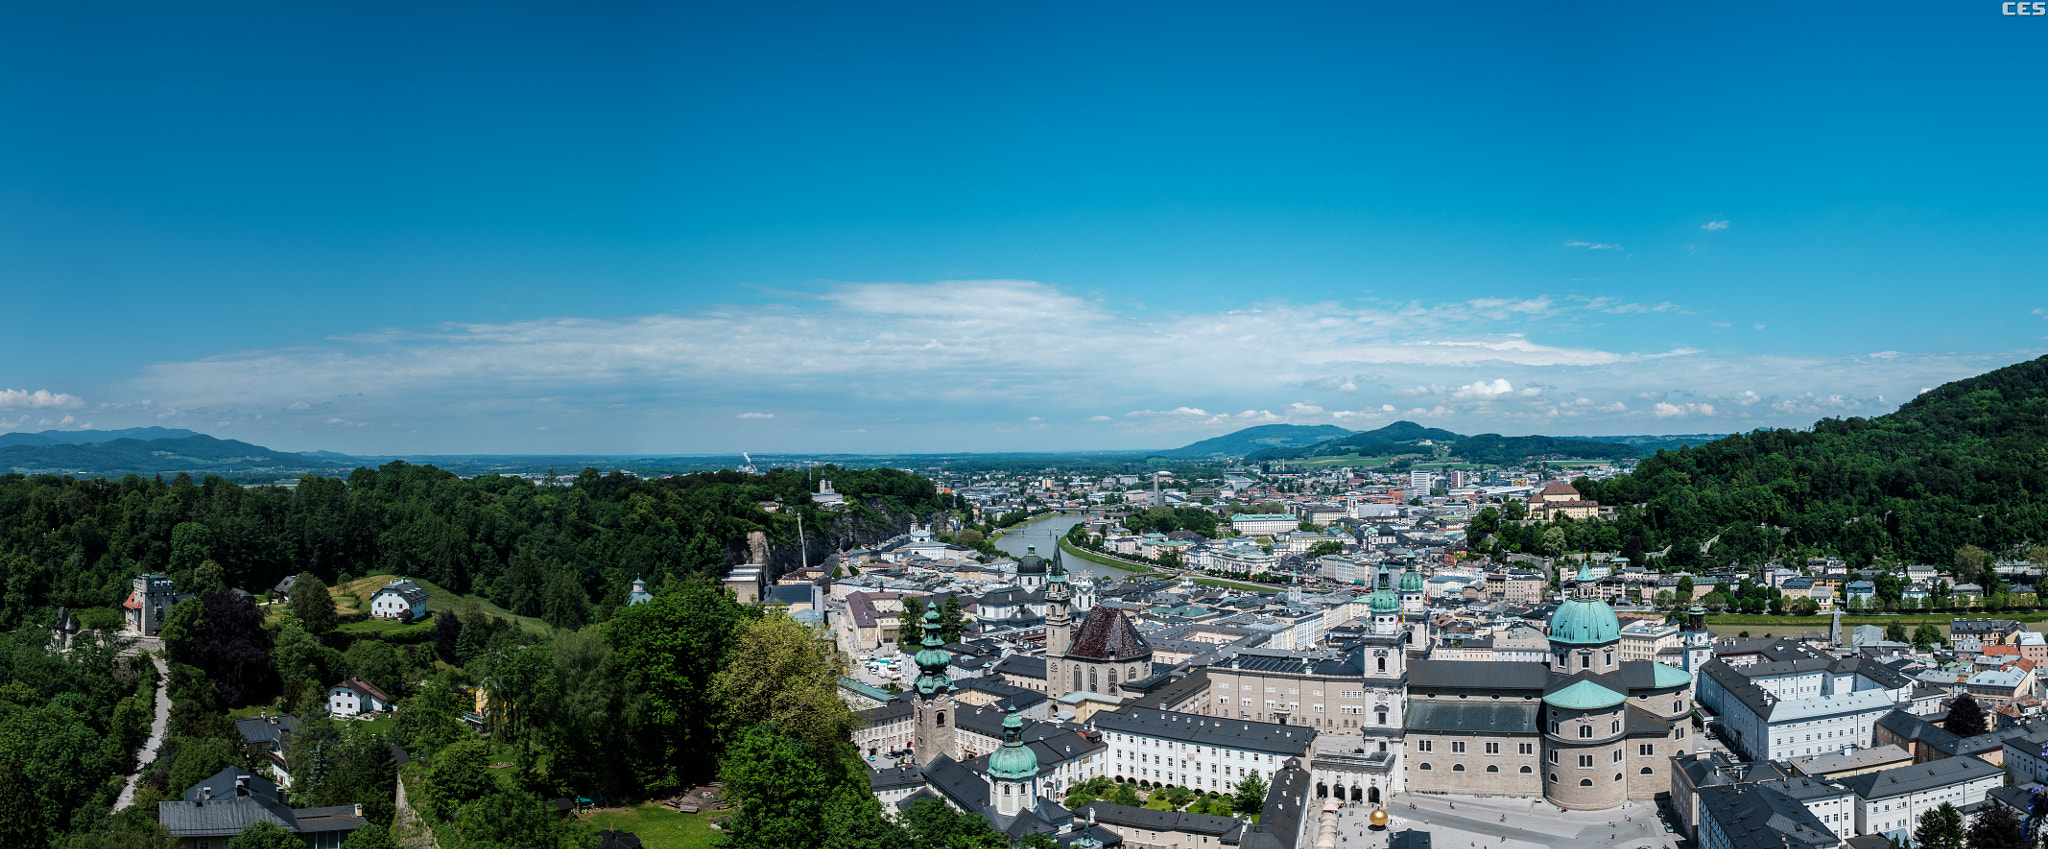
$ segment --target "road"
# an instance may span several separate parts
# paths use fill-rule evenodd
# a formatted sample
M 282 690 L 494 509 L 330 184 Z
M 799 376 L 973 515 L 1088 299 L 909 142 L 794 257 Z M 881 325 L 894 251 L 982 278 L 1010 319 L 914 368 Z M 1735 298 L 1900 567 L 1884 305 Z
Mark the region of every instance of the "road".
M 149 735 L 136 756 L 137 770 L 126 779 L 113 807 L 113 811 L 119 811 L 133 804 L 134 798 L 141 775 L 154 761 L 161 745 L 167 734 L 170 703 L 167 692 L 168 680 L 168 667 L 158 654 L 152 652 L 149 656 L 159 674 L 159 681 L 154 696 L 154 714 Z

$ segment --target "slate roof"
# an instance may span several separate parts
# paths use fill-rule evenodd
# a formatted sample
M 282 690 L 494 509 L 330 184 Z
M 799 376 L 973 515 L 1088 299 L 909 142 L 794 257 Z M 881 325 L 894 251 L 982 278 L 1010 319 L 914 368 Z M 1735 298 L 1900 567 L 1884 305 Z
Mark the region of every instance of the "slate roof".
M 364 826 L 368 821 L 355 815 L 355 805 L 300 809 L 294 810 L 285 804 L 275 784 L 260 776 L 231 766 L 186 789 L 180 801 L 159 801 L 159 821 L 176 837 L 233 836 L 257 821 L 267 821 L 294 833 L 348 832 Z M 210 798 L 201 801 L 202 791 L 210 789 Z M 245 792 L 238 793 L 238 780 Z
M 428 600 L 428 593 L 411 580 L 404 580 L 394 582 L 378 590 L 372 597 L 379 596 L 389 593 L 396 594 L 412 605 L 422 605 Z
M 1699 791 L 1698 802 L 1702 820 L 1711 819 L 1728 839 L 1733 849 L 1836 849 L 1842 841 L 1799 801 L 1779 791 L 1751 785 L 1709 786 Z
M 1046 676 L 1046 660 L 1042 657 L 1019 655 L 1011 655 L 998 662 L 989 672 L 993 675 L 1008 675 L 1037 680 L 1044 680 Z
M 1137 707 L 1129 707 L 1113 712 L 1098 712 L 1091 718 L 1091 724 L 1101 730 L 1204 745 L 1293 756 L 1307 755 L 1316 735 L 1314 728 L 1211 717 Z
M 1539 731 L 1538 717 L 1540 704 L 1534 701 L 1449 701 L 1412 699 L 1407 702 L 1405 729 L 1411 732 L 1515 734 L 1533 734 Z
M 1222 843 L 1237 843 L 1233 832 L 1239 831 L 1245 823 L 1234 817 L 1198 814 L 1181 811 L 1166 811 L 1095 801 L 1074 810 L 1076 818 L 1087 819 L 1107 826 L 1121 826 L 1152 831 L 1168 831 L 1216 837 Z
M 1096 660 L 1120 661 L 1149 657 L 1152 649 L 1120 610 L 1098 604 L 1088 615 L 1074 634 L 1072 646 L 1067 653 L 1068 657 Z
M 1539 692 L 1547 688 L 1551 681 L 1551 671 L 1541 663 L 1506 661 L 1468 661 L 1414 660 L 1409 665 L 1408 679 L 1411 692 L 1417 689 L 1443 691 L 1471 690 L 1493 692 L 1534 690 Z
M 237 729 L 247 742 L 255 744 L 278 744 L 300 730 L 300 722 L 297 717 L 288 715 L 246 718 L 236 721 Z
M 2001 774 L 2001 769 L 1972 757 L 1961 756 L 1938 759 L 1924 763 L 1842 778 L 1839 782 L 1865 800 L 1878 799 L 1919 792 Z

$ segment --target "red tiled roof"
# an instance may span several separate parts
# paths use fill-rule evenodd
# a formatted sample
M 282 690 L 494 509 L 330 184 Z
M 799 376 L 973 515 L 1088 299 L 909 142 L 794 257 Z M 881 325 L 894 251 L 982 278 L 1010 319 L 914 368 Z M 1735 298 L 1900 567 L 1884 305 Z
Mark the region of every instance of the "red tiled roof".
M 142 605 L 134 591 L 131 591 L 131 593 L 123 603 L 124 608 L 132 610 L 138 610 L 142 609 Z

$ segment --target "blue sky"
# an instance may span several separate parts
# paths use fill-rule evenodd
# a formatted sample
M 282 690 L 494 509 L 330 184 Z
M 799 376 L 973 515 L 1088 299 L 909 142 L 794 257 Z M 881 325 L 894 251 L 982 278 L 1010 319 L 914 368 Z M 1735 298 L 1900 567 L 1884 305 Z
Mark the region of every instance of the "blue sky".
M 1402 417 L 1466 432 L 1588 434 L 1716 432 L 1886 412 L 1924 388 L 2048 351 L 2048 165 L 2041 74 L 2048 20 L 2000 15 L 2000 4 L 1857 4 L 1116 4 L 785 6 L 758 4 L 11 4 L 0 19 L 0 431 L 167 424 L 283 448 L 385 453 L 1021 450 L 1173 446 L 1249 424 L 1285 421 L 1371 428 Z

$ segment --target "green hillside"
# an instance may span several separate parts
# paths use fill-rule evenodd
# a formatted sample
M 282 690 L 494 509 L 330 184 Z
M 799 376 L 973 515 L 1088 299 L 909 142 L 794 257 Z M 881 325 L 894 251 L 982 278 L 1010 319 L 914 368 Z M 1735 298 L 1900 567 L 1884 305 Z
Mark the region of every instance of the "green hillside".
M 0 447 L 0 472 L 36 473 L 49 471 L 97 476 L 186 472 L 223 474 L 244 473 L 287 473 L 353 467 L 328 457 L 315 457 L 278 451 L 234 440 L 223 440 L 200 434 L 178 438 L 140 439 L 126 438 L 90 443 L 17 444 Z
M 1464 438 L 1460 435 L 1443 429 L 1425 427 L 1416 423 L 1403 420 L 1369 431 L 1345 434 L 1307 446 L 1291 448 L 1278 447 L 1256 452 L 1245 457 L 1247 461 L 1273 460 L 1380 453 L 1377 449 L 1427 440 L 1435 442 L 1451 442 Z
M 1286 449 L 1312 445 L 1323 441 L 1351 435 L 1352 431 L 1332 425 L 1318 425 L 1312 426 L 1281 424 L 1250 427 L 1221 436 L 1199 441 L 1180 448 L 1156 453 L 1151 456 L 1176 458 L 1236 457 L 1267 449 Z
M 1756 563 L 1775 554 L 1808 552 L 1838 555 L 1862 565 L 1880 557 L 1919 563 L 1951 564 L 1962 546 L 1975 546 L 1996 555 L 2024 556 L 2048 541 L 2048 357 L 1944 385 L 1923 394 L 1891 414 L 1872 418 L 1822 419 L 1809 430 L 1764 429 L 1644 459 L 1631 474 L 1584 487 L 1588 495 L 1608 504 L 1643 505 L 1640 514 L 1624 516 L 1619 531 L 1627 549 L 1640 552 L 1671 547 L 1670 558 L 1681 566 L 1701 559 Z M 1717 542 L 1702 556 L 1699 546 L 1712 538 Z
M 1533 459 L 1623 459 L 1641 456 L 1645 452 L 1636 447 L 1620 443 L 1591 441 L 1583 439 L 1540 436 L 1526 436 L 1508 437 L 1497 434 L 1483 434 L 1456 441 L 1451 448 L 1451 454 L 1468 462 L 1492 464 L 1511 464 Z

